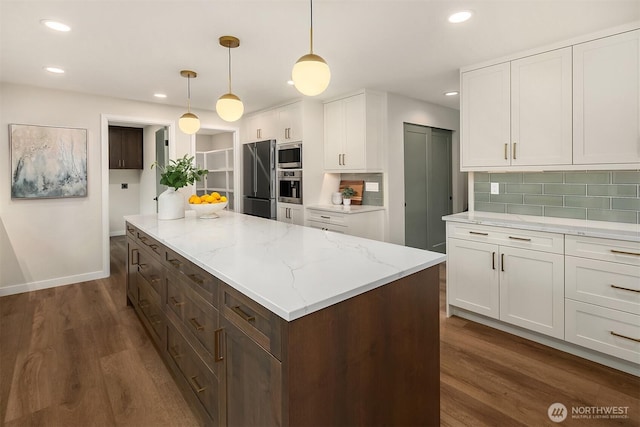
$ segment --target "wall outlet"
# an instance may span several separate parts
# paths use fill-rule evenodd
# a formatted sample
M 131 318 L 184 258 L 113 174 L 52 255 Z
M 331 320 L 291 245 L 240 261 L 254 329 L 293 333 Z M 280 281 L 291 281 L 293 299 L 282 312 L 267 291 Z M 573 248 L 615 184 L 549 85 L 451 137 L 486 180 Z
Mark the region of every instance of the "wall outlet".
M 377 182 L 365 182 L 365 191 L 370 192 L 379 192 L 379 183 Z
M 121 183 L 121 189 L 128 189 L 128 183 Z
M 491 182 L 491 185 L 490 194 L 499 194 L 499 183 L 497 183 Z

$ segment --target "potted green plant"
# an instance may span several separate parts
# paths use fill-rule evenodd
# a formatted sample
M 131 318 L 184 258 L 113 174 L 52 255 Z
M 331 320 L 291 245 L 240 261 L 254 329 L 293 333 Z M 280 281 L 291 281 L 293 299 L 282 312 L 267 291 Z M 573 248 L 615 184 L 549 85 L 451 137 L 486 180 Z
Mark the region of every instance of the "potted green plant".
M 157 167 L 161 172 L 160 184 L 164 185 L 168 187 L 165 191 L 158 196 L 158 219 L 176 219 L 184 217 L 184 196 L 177 190 L 188 185 L 192 185 L 206 175 L 208 171 L 197 166 L 194 162 L 194 157 L 187 154 L 176 160 L 171 159 L 167 165 L 162 166 L 155 162 L 150 167 Z
M 356 196 L 356 191 L 352 188 L 351 187 L 347 187 L 342 190 L 343 202 L 344 205 L 347 206 L 351 204 L 351 199 L 355 194 Z

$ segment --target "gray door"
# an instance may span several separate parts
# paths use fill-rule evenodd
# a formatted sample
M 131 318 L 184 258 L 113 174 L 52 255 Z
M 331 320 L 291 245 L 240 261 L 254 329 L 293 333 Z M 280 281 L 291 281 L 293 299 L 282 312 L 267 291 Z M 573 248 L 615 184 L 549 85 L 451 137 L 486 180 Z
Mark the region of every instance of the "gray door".
M 451 131 L 409 124 L 404 124 L 405 223 L 405 244 L 409 246 L 444 253 L 446 252 L 446 229 L 442 216 L 452 213 L 451 152 Z
M 155 132 L 155 160 L 159 166 L 164 167 L 168 162 L 168 144 L 167 131 L 166 127 L 160 129 Z M 155 168 L 156 178 L 156 194 L 158 195 L 165 191 L 168 188 L 165 186 L 160 184 L 161 175 L 161 171 L 159 167 Z M 157 211 L 157 196 L 156 199 L 156 213 Z

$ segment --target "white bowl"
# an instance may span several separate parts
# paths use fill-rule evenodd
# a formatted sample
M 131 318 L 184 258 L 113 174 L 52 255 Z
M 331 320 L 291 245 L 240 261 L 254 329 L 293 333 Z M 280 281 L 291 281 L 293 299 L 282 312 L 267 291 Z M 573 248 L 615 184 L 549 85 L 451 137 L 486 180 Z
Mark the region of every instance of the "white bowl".
M 228 205 L 228 201 L 224 202 L 215 203 L 207 204 L 189 204 L 189 207 L 195 211 L 197 216 L 200 218 L 210 219 L 211 218 L 217 218 L 219 217 L 215 212 L 222 210 Z

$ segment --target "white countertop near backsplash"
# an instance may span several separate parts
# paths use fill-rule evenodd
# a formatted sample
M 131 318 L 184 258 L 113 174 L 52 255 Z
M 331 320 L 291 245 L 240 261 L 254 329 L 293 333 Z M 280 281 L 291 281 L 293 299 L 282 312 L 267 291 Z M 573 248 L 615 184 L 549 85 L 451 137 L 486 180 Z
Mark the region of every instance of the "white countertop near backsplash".
M 600 221 L 571 219 L 525 215 L 507 214 L 475 211 L 477 212 L 465 212 L 444 216 L 443 220 L 450 221 L 529 230 L 559 233 L 571 235 L 586 236 L 610 239 L 615 239 L 636 242 L 640 242 L 640 224 L 631 224 Z

